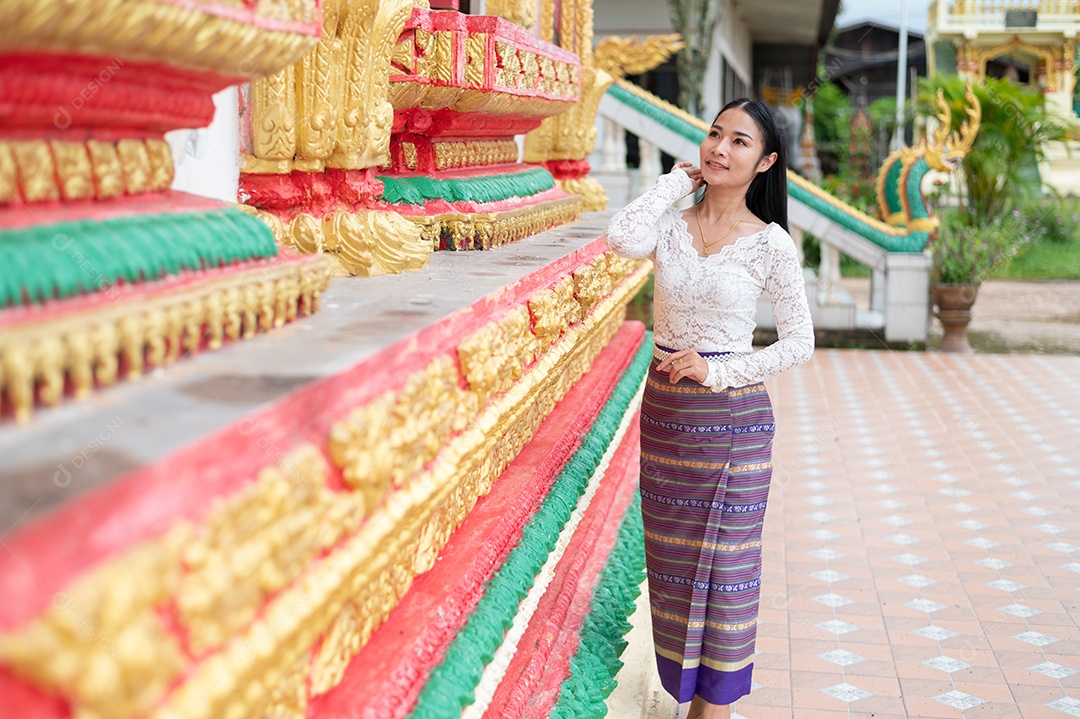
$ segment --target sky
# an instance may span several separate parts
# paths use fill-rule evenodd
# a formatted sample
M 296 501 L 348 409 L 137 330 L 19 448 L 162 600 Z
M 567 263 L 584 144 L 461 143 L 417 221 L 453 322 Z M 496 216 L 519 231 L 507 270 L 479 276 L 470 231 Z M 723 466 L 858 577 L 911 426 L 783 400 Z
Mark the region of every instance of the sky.
M 887 3 L 880 0 L 842 0 L 842 12 L 837 16 L 836 26 L 841 27 L 869 20 L 899 26 L 901 18 L 901 4 L 904 0 L 891 0 Z M 925 32 L 928 6 L 931 0 L 907 0 L 907 7 L 909 30 L 922 34 Z

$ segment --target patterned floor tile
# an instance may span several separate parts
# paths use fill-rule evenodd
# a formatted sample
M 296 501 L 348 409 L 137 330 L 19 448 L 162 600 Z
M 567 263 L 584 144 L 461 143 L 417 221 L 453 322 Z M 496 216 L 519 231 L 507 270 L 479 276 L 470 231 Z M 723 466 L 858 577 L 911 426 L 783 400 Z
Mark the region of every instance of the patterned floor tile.
M 866 661 L 864 657 L 849 651 L 841 649 L 837 649 L 818 654 L 817 656 L 829 662 L 838 666 L 845 667 Z
M 1001 579 L 986 583 L 986 586 L 1003 591 L 1012 593 L 1026 588 L 1027 585 L 1004 579 Z
M 1013 638 L 1032 645 L 1040 647 L 1050 645 L 1060 640 L 1058 638 L 1042 633 L 1034 631 L 1028 631 L 1013 636 Z
M 918 588 L 922 588 L 931 586 L 937 583 L 936 580 L 930 579 L 921 575 L 915 574 L 911 574 L 897 580 L 898 582 Z
M 808 554 L 824 561 L 836 560 L 845 556 L 843 553 L 827 548 L 823 548 L 808 552 Z
M 986 558 L 981 560 L 976 561 L 975 564 L 987 568 L 997 570 L 1005 569 L 1014 565 L 1010 562 L 996 558 Z
M 822 630 L 839 636 L 848 633 L 859 630 L 859 627 L 853 624 L 835 619 L 815 624 L 814 626 Z
M 849 576 L 840 572 L 833 570 L 823 570 L 810 573 L 809 576 L 828 583 L 838 582 L 849 578 Z
M 910 553 L 903 553 L 905 554 L 896 555 L 890 558 L 894 561 L 910 566 L 915 566 L 930 560 L 924 557 Z
M 1039 610 L 1022 604 L 1016 603 L 1001 607 L 998 610 L 1010 615 L 1022 618 L 1026 618 L 1043 613 Z
M 818 596 L 812 598 L 812 600 L 829 607 L 835 608 L 848 605 L 854 603 L 854 600 L 848 598 L 838 594 L 832 593 Z
M 946 673 L 950 673 L 971 667 L 972 665 L 964 661 L 943 655 L 922 661 L 922 664 Z
M 872 696 L 872 693 L 849 683 L 842 683 L 822 689 L 821 692 L 827 695 L 845 702 L 849 703 Z
M 764 534 L 761 615 L 754 679 L 762 685 L 738 702 L 739 715 L 756 719 L 913 719 L 1046 719 L 1080 717 L 1080 441 L 1080 356 L 970 354 L 958 357 L 930 352 L 871 352 L 819 348 L 810 362 L 767 381 L 778 423 L 773 458 L 777 468 Z M 646 609 L 638 671 L 657 679 Z M 616 692 L 634 685 L 620 680 Z
M 1060 711 L 1070 716 L 1076 717 L 1080 717 L 1080 700 L 1072 697 L 1065 697 L 1045 704 L 1048 707 Z
M 944 609 L 948 606 L 925 598 L 921 598 L 907 602 L 905 606 L 922 612 L 931 613 Z
M 960 635 L 959 633 L 943 627 L 930 625 L 913 631 L 914 633 L 925 638 L 937 641 L 943 641 Z
M 956 709 L 965 710 L 970 709 L 985 703 L 984 700 L 969 694 L 957 690 L 953 690 L 933 697 L 933 699 Z
M 1032 671 L 1054 679 L 1063 679 L 1074 675 L 1078 673 L 1075 669 L 1052 662 L 1047 661 L 1039 664 L 1033 665 L 1027 668 Z

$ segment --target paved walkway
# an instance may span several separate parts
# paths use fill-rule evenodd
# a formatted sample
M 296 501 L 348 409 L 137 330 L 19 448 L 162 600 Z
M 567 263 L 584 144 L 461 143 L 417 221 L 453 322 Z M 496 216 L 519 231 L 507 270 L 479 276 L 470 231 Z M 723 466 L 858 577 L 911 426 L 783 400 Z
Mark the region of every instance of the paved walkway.
M 1080 357 L 1036 355 L 973 355 L 955 357 L 934 353 L 819 350 L 811 363 L 768 382 L 778 417 L 774 480 L 764 539 L 764 570 L 754 691 L 736 705 L 737 714 L 750 719 L 872 717 L 1059 719 L 1080 713 Z M 677 708 L 658 687 L 651 652 L 646 604 L 640 603 L 617 689 L 609 701 L 609 717 L 676 717 Z

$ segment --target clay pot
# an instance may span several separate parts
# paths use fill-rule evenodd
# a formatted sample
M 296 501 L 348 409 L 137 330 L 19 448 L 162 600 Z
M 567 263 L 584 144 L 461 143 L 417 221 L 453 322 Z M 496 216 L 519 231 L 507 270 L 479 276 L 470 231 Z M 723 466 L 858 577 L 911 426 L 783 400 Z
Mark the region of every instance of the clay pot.
M 976 301 L 979 284 L 951 284 L 933 283 L 931 287 L 931 293 L 936 308 L 935 315 L 944 327 L 944 336 L 938 350 L 945 352 L 972 352 L 967 337 L 967 327 L 972 318 L 971 308 Z

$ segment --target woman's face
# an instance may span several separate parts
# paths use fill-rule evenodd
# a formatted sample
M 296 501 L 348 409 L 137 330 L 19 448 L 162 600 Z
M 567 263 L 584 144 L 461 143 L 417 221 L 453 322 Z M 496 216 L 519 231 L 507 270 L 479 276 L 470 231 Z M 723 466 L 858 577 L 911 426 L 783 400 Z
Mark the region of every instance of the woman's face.
M 758 173 L 769 168 L 777 158 L 775 152 L 762 157 L 765 147 L 764 135 L 753 118 L 740 107 L 729 109 L 718 116 L 700 147 L 700 165 L 705 182 L 709 185 L 736 187 L 748 186 Z

